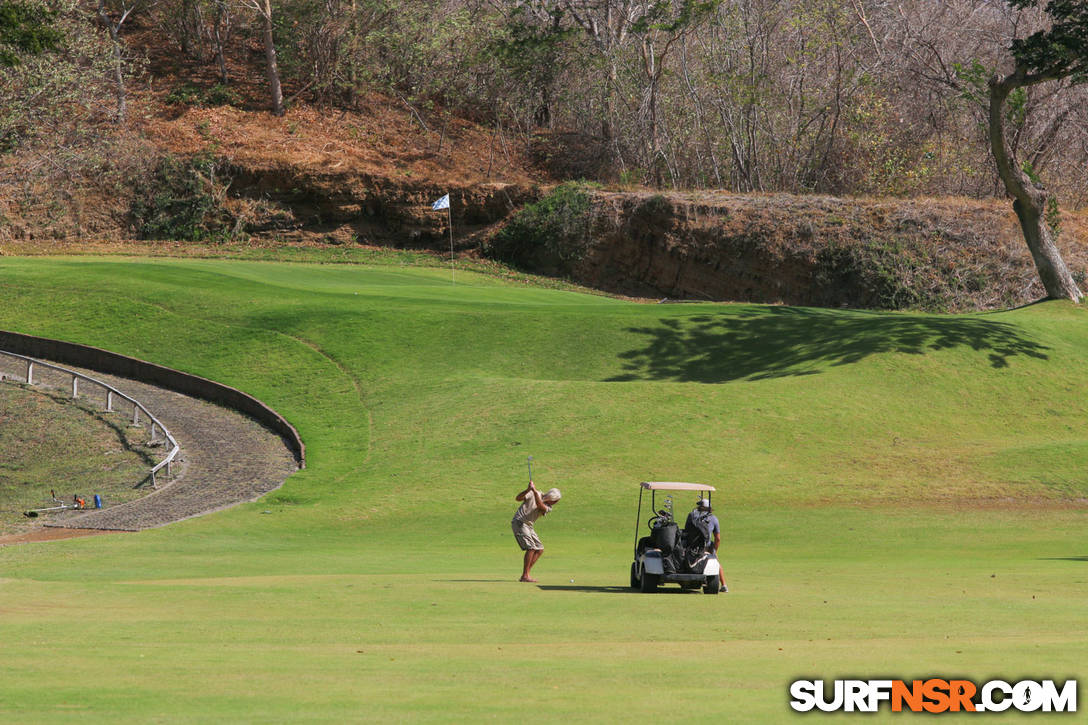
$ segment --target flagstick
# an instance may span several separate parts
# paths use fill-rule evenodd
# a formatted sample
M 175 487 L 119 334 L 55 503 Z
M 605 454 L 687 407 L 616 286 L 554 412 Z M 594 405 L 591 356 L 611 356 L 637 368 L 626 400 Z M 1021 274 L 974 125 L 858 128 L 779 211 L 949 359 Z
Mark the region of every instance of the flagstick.
M 452 226 L 452 217 L 450 205 L 447 204 L 448 219 L 450 232 L 451 254 L 451 284 L 455 284 L 454 253 L 454 242 Z

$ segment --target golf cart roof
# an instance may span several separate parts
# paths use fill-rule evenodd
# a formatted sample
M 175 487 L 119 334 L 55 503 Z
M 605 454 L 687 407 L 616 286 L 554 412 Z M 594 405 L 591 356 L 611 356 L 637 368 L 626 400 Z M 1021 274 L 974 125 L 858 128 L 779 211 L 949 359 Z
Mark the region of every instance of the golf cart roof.
M 715 491 L 716 489 L 712 486 L 702 484 L 679 482 L 641 482 L 641 488 L 654 491 L 659 490 L 705 491 Z

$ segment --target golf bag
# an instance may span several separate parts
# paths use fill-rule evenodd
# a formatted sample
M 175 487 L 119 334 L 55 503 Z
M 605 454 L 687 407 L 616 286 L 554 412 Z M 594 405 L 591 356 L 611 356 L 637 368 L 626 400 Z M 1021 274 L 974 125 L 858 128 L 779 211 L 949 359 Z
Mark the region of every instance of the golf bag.
M 709 514 L 701 512 L 692 512 L 687 519 L 684 532 L 685 548 L 685 559 L 689 568 L 695 567 L 707 554 L 713 548 L 713 535 L 709 520 Z
M 653 529 L 652 535 L 655 548 L 659 548 L 662 553 L 662 563 L 666 572 L 676 572 L 684 554 L 680 545 L 680 533 L 677 525 L 671 521 Z

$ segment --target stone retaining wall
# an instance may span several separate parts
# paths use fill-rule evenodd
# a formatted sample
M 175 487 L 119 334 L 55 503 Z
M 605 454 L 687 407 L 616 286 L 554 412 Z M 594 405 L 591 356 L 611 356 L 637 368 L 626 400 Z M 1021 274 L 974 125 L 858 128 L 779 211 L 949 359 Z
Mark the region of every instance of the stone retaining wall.
M 305 468 L 305 447 L 295 428 L 276 412 L 257 399 L 232 387 L 194 375 L 90 346 L 0 330 L 0 349 L 31 357 L 35 357 L 140 381 L 227 407 L 249 416 L 279 435 L 292 453 L 299 468 Z

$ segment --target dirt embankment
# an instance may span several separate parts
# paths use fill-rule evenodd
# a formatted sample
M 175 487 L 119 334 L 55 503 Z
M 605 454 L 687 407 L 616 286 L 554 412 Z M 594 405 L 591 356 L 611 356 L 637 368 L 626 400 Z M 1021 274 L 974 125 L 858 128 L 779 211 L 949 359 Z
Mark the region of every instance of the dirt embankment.
M 709 192 L 678 194 L 592 192 L 588 233 L 581 257 L 566 270 L 579 283 L 615 292 L 639 296 L 874 308 L 983 309 L 1013 305 L 1037 299 L 1044 295 L 1012 209 L 1008 202 L 958 199 L 896 199 L 880 200 L 784 195 L 737 195 Z M 1064 213 L 1058 242 L 1076 278 L 1083 283 L 1088 264 L 1088 214 Z
M 450 192 L 457 244 L 467 246 L 477 233 L 540 195 L 523 148 L 487 129 L 459 119 L 451 119 L 439 127 L 423 126 L 415 115 L 385 99 L 376 98 L 364 110 L 333 115 L 302 107 L 283 119 L 227 107 L 186 109 L 175 117 L 153 119 L 147 126 L 156 145 L 180 156 L 210 155 L 218 161 L 218 172 L 226 186 L 227 205 L 247 222 L 246 233 L 261 237 L 338 244 L 351 243 L 449 249 L 447 212 L 431 210 L 431 203 Z
M 524 269 L 567 276 L 579 284 L 630 296 L 701 300 L 720 300 L 854 308 L 960 310 L 1006 308 L 1035 300 L 1044 295 L 1011 205 L 1003 200 L 933 199 L 848 199 L 819 196 L 739 195 L 722 192 L 655 193 L 647 191 L 589 191 L 589 210 L 578 251 L 550 268 L 527 260 Z M 449 232 L 446 213 L 431 211 L 430 202 L 450 189 L 456 244 L 461 252 L 488 251 L 488 240 L 523 206 L 539 199 L 545 192 L 527 183 L 474 183 L 467 179 L 443 190 L 431 180 L 398 179 L 367 173 L 338 171 L 326 163 L 276 167 L 236 164 L 232 169 L 231 193 L 239 199 L 260 200 L 277 208 L 260 235 L 312 240 L 318 243 L 355 243 L 448 250 Z M 1058 242 L 1077 280 L 1083 283 L 1088 262 L 1088 214 L 1064 212 Z
M 0 159 L 0 242 L 56 241 L 89 242 L 141 239 L 210 241 L 254 238 L 320 244 L 372 244 L 449 249 L 447 212 L 430 210 L 432 202 L 450 192 L 457 246 L 469 247 L 477 234 L 541 194 L 537 182 L 547 183 L 545 175 L 533 169 L 525 145 L 504 133 L 456 118 L 427 122 L 390 100 L 375 97 L 364 109 L 334 113 L 300 105 L 284 118 L 228 106 L 206 108 L 164 103 L 160 94 L 144 93 L 134 97 L 132 119 L 127 128 L 111 132 L 110 162 L 106 170 L 84 168 L 87 159 L 60 161 L 51 149 L 30 150 Z
M 494 183 L 440 188 L 432 183 L 403 181 L 395 184 L 385 177 L 356 173 L 347 174 L 298 167 L 260 168 L 232 163 L 224 169 L 231 179 L 231 195 L 239 201 L 263 204 L 265 212 L 255 216 L 248 229 L 255 236 L 271 236 L 288 241 L 310 240 L 316 243 L 340 244 L 351 243 L 417 248 L 448 249 L 450 241 L 447 211 L 432 211 L 431 204 L 445 193 L 451 193 L 455 228 L 454 241 L 458 249 L 475 246 L 477 235 L 536 197 L 538 192 L 523 185 Z
M 76 174 L 28 175 L 20 164 L 40 169 L 46 156 L 8 157 L 0 162 L 0 254 L 42 240 L 61 253 L 64 241 L 84 243 L 145 239 L 217 241 L 330 245 L 371 245 L 448 251 L 450 240 L 447 212 L 431 210 L 433 201 L 450 192 L 455 245 L 461 253 L 489 252 L 489 241 L 521 208 L 544 197 L 555 180 L 525 141 L 455 117 L 423 119 L 393 100 L 375 97 L 358 111 L 332 113 L 299 105 L 284 118 L 228 106 L 210 108 L 170 105 L 153 92 L 134 98 L 132 126 L 115 140 L 119 160 L 108 179 Z M 586 190 L 590 202 L 577 239 L 564 241 L 561 258 L 545 265 L 531 248 L 549 245 L 541 232 L 516 257 L 497 256 L 528 271 L 566 276 L 581 284 L 631 296 L 896 309 L 988 309 L 1030 302 L 1043 294 L 1010 204 L 1004 200 L 928 199 L 848 199 L 814 196 Z M 1088 213 L 1062 212 L 1059 244 L 1077 280 L 1083 282 L 1088 266 Z

